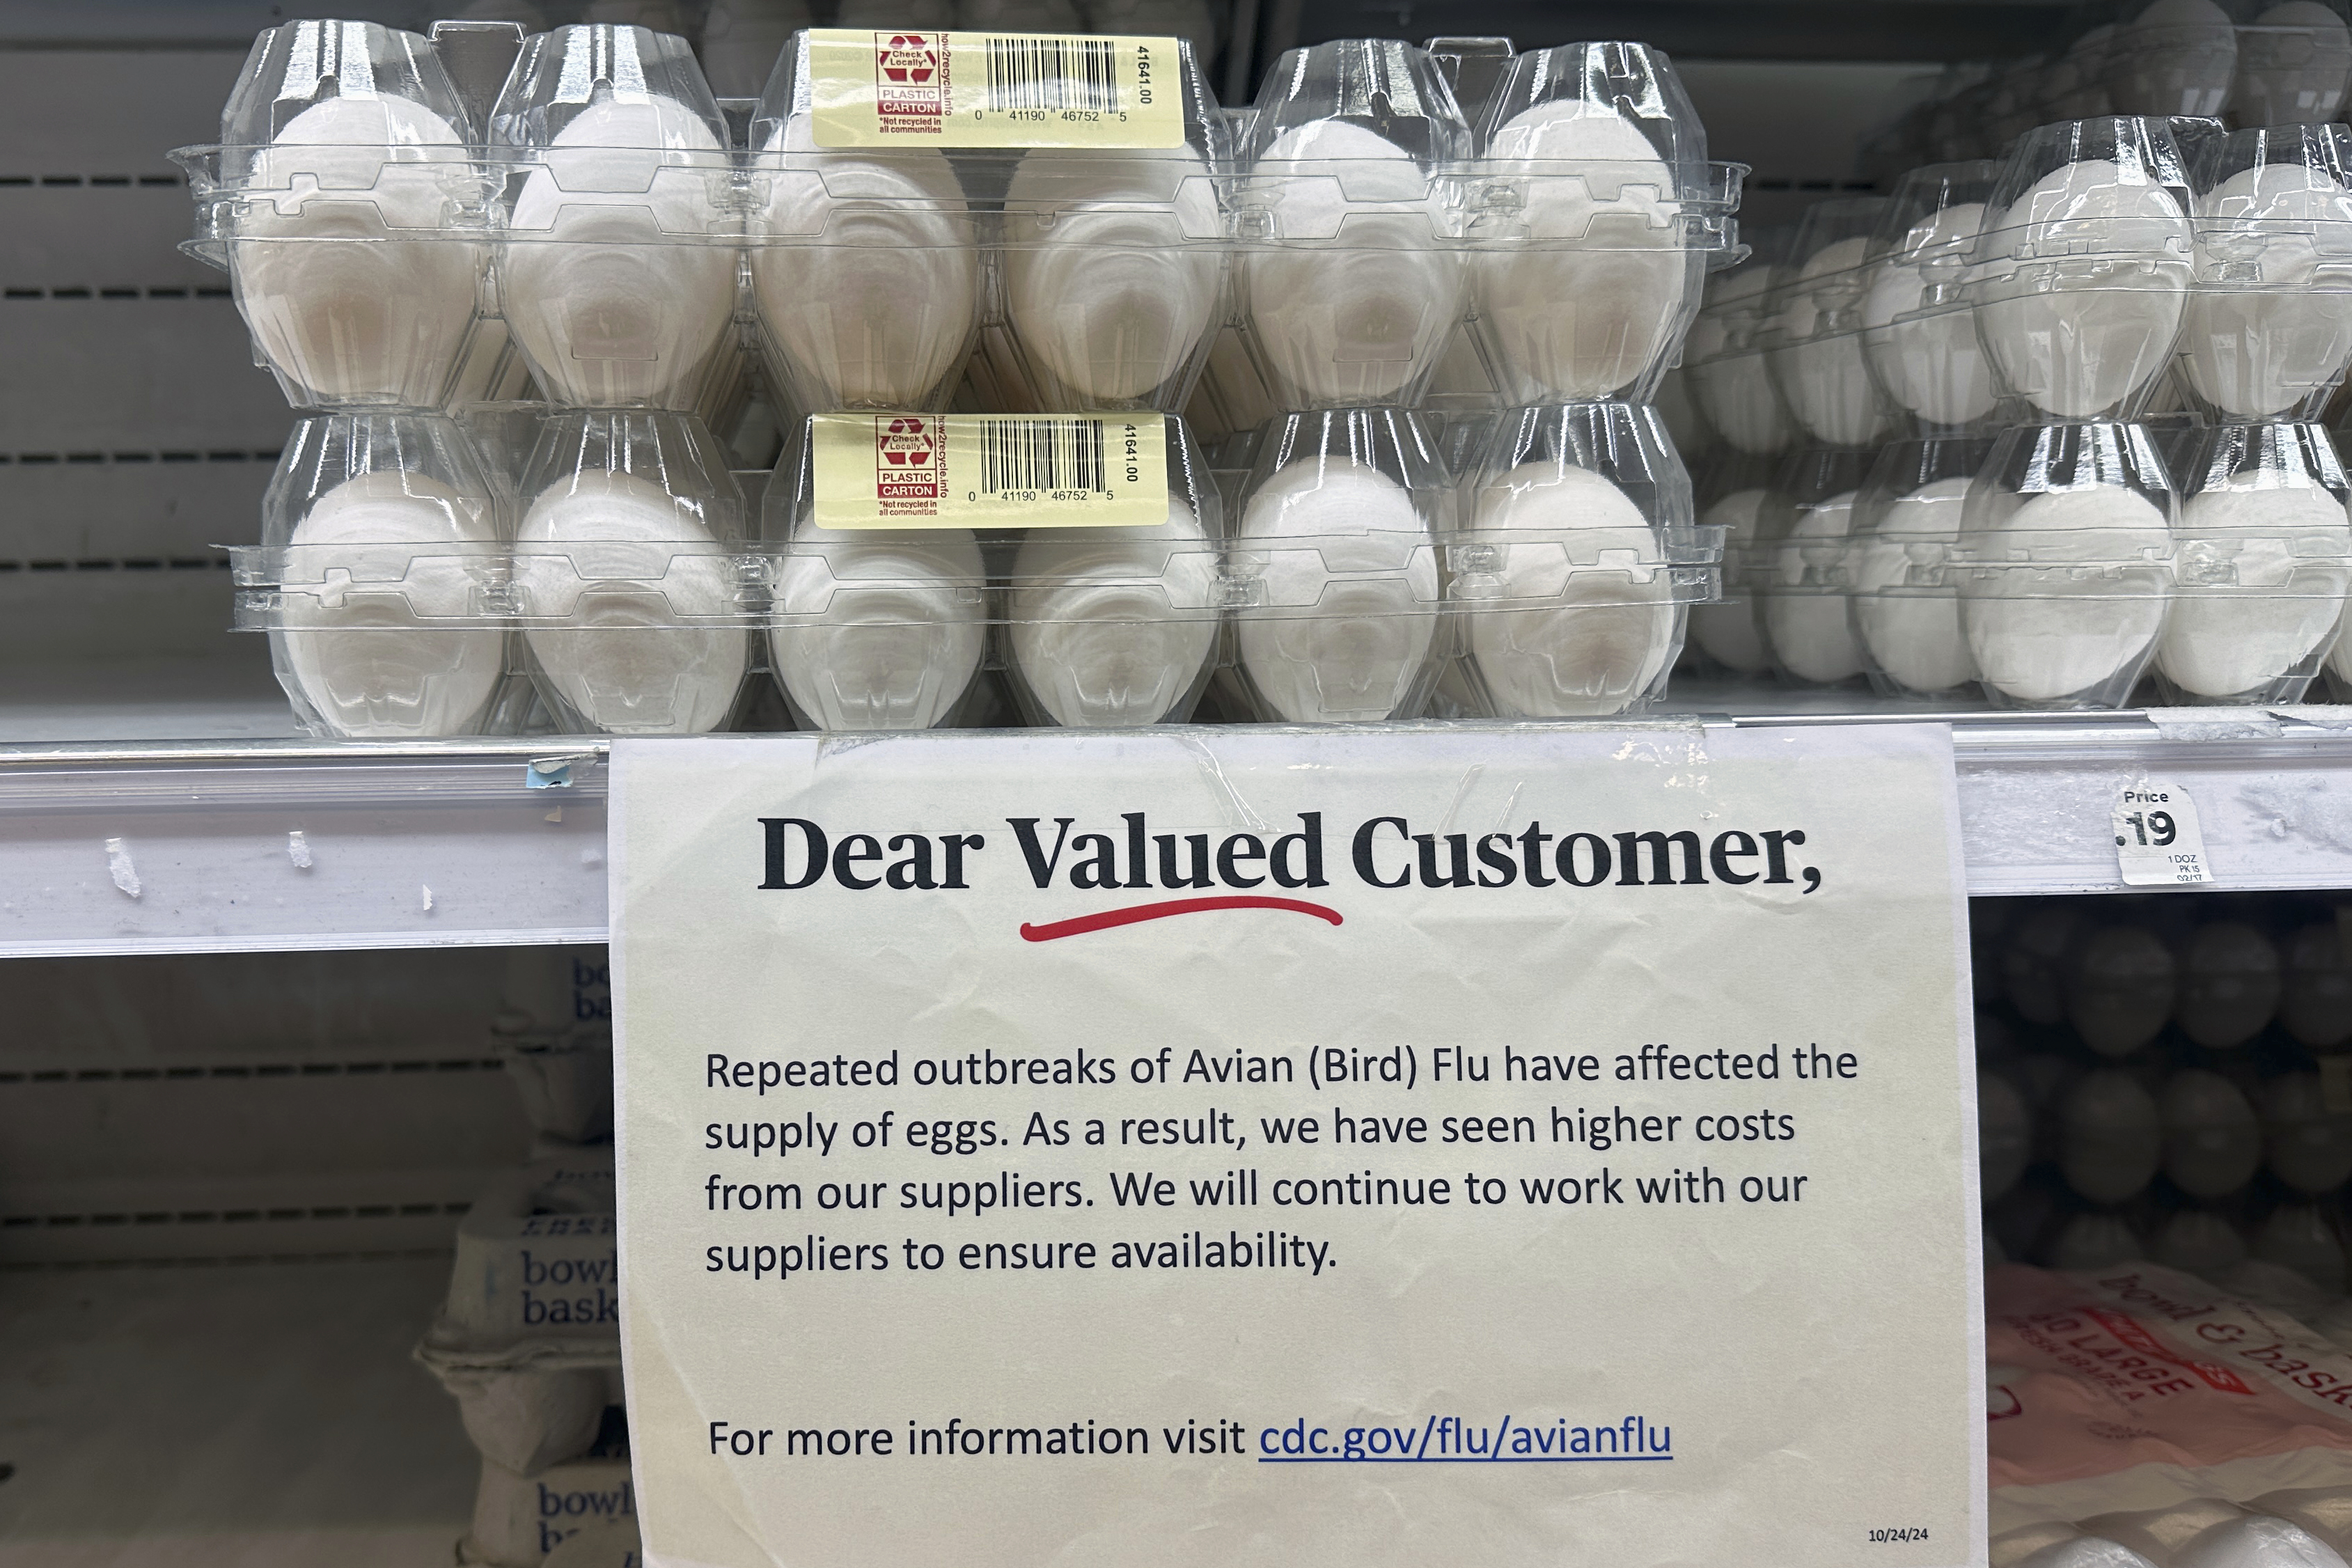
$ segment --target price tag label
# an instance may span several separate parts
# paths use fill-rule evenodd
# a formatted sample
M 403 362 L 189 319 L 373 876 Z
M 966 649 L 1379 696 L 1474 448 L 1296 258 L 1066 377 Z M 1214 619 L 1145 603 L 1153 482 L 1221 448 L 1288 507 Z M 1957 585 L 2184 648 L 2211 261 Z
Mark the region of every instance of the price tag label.
M 2210 883 L 2214 879 L 2208 864 L 2194 802 L 2184 788 L 2160 781 L 2147 780 L 2125 787 L 2111 816 L 2122 881 L 2129 886 L 2175 886 Z

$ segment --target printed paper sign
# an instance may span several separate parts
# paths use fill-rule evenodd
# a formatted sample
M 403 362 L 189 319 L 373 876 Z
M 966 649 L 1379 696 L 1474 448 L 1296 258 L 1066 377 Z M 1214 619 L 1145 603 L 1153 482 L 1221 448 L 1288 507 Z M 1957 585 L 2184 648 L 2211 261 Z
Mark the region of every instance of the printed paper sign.
M 1175 38 L 899 30 L 815 29 L 808 36 L 809 84 L 815 141 L 820 148 L 924 147 L 955 149 L 1143 149 L 1181 147 L 1184 142 L 1180 55 Z
M 835 413 L 814 416 L 810 422 L 814 475 L 814 521 L 833 530 L 1090 526 L 1158 526 L 1170 517 L 1163 416 L 1146 413 L 1085 416 L 1005 416 Z
M 616 741 L 612 811 L 624 1321 L 633 1446 L 648 1563 L 674 1568 L 912 1561 L 1173 1567 L 1734 1563 L 1759 1568 L 1952 1568 L 1983 1561 L 1985 1476 L 1972 1062 L 1949 732 L 1940 727 L 1472 728 L 1399 731 L 1162 731 Z

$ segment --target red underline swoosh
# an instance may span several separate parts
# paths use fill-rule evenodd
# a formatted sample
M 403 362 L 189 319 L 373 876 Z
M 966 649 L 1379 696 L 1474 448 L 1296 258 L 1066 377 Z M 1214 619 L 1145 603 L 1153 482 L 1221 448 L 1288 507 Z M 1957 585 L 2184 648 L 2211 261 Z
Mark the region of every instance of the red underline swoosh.
M 1314 916 L 1339 927 L 1344 921 L 1337 910 L 1307 901 L 1275 897 L 1238 895 L 1167 900 L 1127 907 L 1043 924 L 1024 923 L 1018 930 L 1025 942 L 1039 942 L 1145 921 L 1192 913 L 1223 910 L 1263 909 L 1291 911 Z

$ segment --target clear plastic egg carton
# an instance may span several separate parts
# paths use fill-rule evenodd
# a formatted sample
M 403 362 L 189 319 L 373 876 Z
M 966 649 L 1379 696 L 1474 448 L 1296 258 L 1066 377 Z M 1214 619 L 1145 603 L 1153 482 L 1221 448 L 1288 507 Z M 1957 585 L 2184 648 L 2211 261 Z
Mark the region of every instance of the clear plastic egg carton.
M 1229 564 L 1234 601 L 1225 684 L 1235 708 L 1266 722 L 1352 722 L 1418 716 L 1442 684 L 1441 715 L 1555 719 L 1631 711 L 1659 693 L 1682 645 L 1687 605 L 1716 595 L 1722 534 L 1694 522 L 1689 480 L 1654 409 L 1636 404 L 1538 405 L 1496 415 L 1468 450 L 1472 469 L 1459 483 L 1420 418 L 1383 409 L 1287 416 L 1263 431 L 1242 495 Z
M 1395 40 L 1344 40 L 1290 52 L 1269 73 L 1240 143 L 1233 216 L 1239 309 L 1276 401 L 1293 410 L 1419 405 L 1461 321 L 1471 321 L 1500 405 L 1649 397 L 1693 317 L 1706 267 L 1732 255 L 1742 165 L 1707 163 L 1703 131 L 1665 56 L 1636 43 L 1580 43 L 1498 58 L 1482 107 L 1465 111 L 1441 58 Z
M 1237 584 L 1228 563 L 1225 500 L 1183 420 L 1153 415 L 1023 418 L 837 415 L 811 418 L 764 492 L 760 557 L 767 656 L 794 722 L 814 730 L 919 730 L 978 722 L 1002 683 L 1029 724 L 1105 728 L 1184 721 L 1211 679 Z M 1097 503 L 1129 475 L 1134 493 L 1113 510 Z M 1052 505 L 1055 493 L 1093 498 L 1086 506 Z M 958 489 L 973 510 L 956 510 Z
M 1676 355 L 1699 304 L 1706 273 L 1738 258 L 1736 214 L 1746 166 L 1707 161 L 1705 131 L 1665 54 L 1639 43 L 1584 41 L 1512 57 L 1475 119 L 1476 155 L 1466 227 L 1473 323 L 1505 402 L 1518 405 L 1587 401 L 1649 402 Z
M 2190 146 L 2221 137 L 2218 123 L 2150 118 L 2106 117 L 2040 127 L 2011 148 L 1986 201 L 1988 216 L 1972 254 L 1967 285 L 1982 345 L 2011 420 L 2129 420 L 2145 407 L 2172 354 L 2186 310 L 2192 268 Z
M 1717 596 L 1724 531 L 1696 523 L 1690 479 L 1654 407 L 1620 402 L 1541 405 L 1510 411 L 1490 424 L 1462 485 L 1457 521 L 1445 549 L 1446 596 L 1457 620 L 1460 670 L 1479 716 L 1534 720 L 1604 716 L 1639 710 L 1663 692 L 1684 644 L 1689 605 Z
M 2178 466 L 2182 483 L 2179 516 L 2174 529 L 2174 601 L 2155 665 L 2159 689 L 2175 702 L 2252 705 L 2300 702 L 2338 639 L 2347 593 L 2352 593 L 2352 528 L 2347 528 L 2347 499 L 2352 489 L 2329 433 L 2315 424 L 2221 425 L 2200 432 Z
M 499 221 L 496 176 L 479 155 L 480 132 L 429 38 L 364 21 L 299 21 L 265 30 L 256 38 L 222 114 L 220 143 L 175 151 L 196 205 L 196 236 L 185 248 L 229 273 L 234 299 L 253 336 L 256 362 L 270 371 L 297 408 L 437 408 L 452 390 L 494 296 L 491 274 Z
M 1794 241 L 1794 230 L 1751 232 L 1752 252 L 1745 261 L 1708 278 L 1701 304 L 1683 344 L 1683 363 L 1695 402 L 1714 431 L 1736 452 L 1751 456 L 1779 455 L 1804 440 L 1766 356 L 1767 332 L 1772 325 L 1774 272 Z
M 1726 447 L 1704 468 L 1696 484 L 1698 521 L 1722 538 L 1721 599 L 1694 604 L 1689 610 L 1687 645 L 1697 669 L 1735 680 L 1752 680 L 1773 674 L 1773 653 L 1763 626 L 1761 585 L 1769 585 L 1770 554 L 1762 545 L 1759 530 L 1768 514 L 1776 511 L 1780 457 Z
M 492 479 L 478 447 L 446 417 L 407 415 L 325 416 L 301 423 L 268 495 L 263 545 L 232 548 L 238 629 L 268 632 L 280 679 L 308 729 L 339 738 L 383 738 L 514 731 L 536 701 L 547 728 L 567 733 L 704 733 L 728 725 L 753 689 L 762 569 L 744 552 L 747 531 L 742 493 L 705 427 L 691 415 L 643 410 L 547 414 L 512 488 Z
M 1890 443 L 1876 455 L 1854 502 L 1847 578 L 1852 595 L 1853 626 L 1871 685 L 1884 696 L 1933 699 L 1974 691 L 1981 677 L 1963 624 L 1956 574 L 1937 569 L 1953 558 L 1959 545 L 1968 491 L 1995 445 L 1990 436 L 1960 435 L 1916 437 Z
M 746 230 L 753 305 L 769 363 L 807 409 L 939 410 L 976 342 L 986 360 L 985 411 L 1181 410 L 1230 308 L 1232 147 L 1228 125 L 1186 40 L 966 35 L 883 35 L 827 30 L 800 33 L 782 58 L 751 126 Z M 976 113 L 1001 145 L 966 146 L 937 132 L 952 96 L 943 83 L 985 78 L 991 96 L 974 102 L 1036 105 Z
M 466 431 L 446 416 L 386 411 L 315 416 L 297 422 L 264 497 L 261 545 L 232 548 L 237 627 L 268 634 L 275 673 L 306 730 L 339 738 L 406 739 L 513 731 L 531 703 L 503 613 L 511 575 L 509 499 Z
M 1963 631 L 1987 699 L 1998 707 L 2053 710 L 2121 708 L 2158 650 L 2172 606 L 2178 494 L 2162 456 L 2146 427 L 2115 422 L 2014 426 L 1999 437 L 1964 498 L 1958 544 L 1938 563 L 1941 545 L 1915 547 L 1904 587 L 1957 588 Z
M 488 120 L 487 160 L 500 184 L 498 285 L 501 311 L 542 393 L 554 403 L 576 407 L 693 409 L 707 379 L 736 349 L 743 199 L 729 125 L 684 37 L 620 24 L 577 24 L 527 37 Z
M 1869 372 L 1895 408 L 1908 416 L 1924 436 L 1988 434 L 1999 400 L 1966 287 L 1970 258 L 1986 219 L 2000 165 L 1981 160 L 1922 166 L 1904 174 L 1882 210 L 1866 248 L 1868 272 L 1860 306 L 1864 352 Z
M 1957 468 L 1979 449 L 1903 448 L 1893 482 L 1909 486 L 1910 506 L 1890 497 L 1867 526 L 1879 550 L 1857 592 L 1875 601 L 1861 619 L 1955 599 L 1967 657 L 1993 704 L 2033 710 L 2124 706 L 2144 673 L 2154 673 L 2162 697 L 2179 704 L 2261 705 L 2300 701 L 2337 639 L 2352 567 L 2343 469 L 2328 434 L 2318 426 L 2284 424 L 2196 427 L 2182 433 L 2170 465 L 2145 426 L 2092 424 L 2015 427 L 1995 439 L 1965 485 Z
M 2236 132 L 2222 142 L 2209 142 L 2194 170 L 2197 190 L 2192 221 L 2194 272 L 2181 331 L 2177 378 L 2208 419 L 2219 422 L 2315 418 L 2352 365 L 2352 132 L 2340 125 L 2294 124 Z
M 576 1151 L 503 1174 L 487 1187 L 460 1223 L 448 1296 L 415 1353 L 457 1400 L 467 1433 L 487 1462 L 528 1478 L 587 1451 L 597 1438 L 608 1405 L 619 1403 L 619 1293 L 613 1156 L 610 1147 Z
M 1816 203 L 1800 221 L 1788 262 L 1777 269 L 1761 306 L 1764 318 L 1759 333 L 1767 366 L 1805 442 L 1832 447 L 1864 447 L 1903 434 L 1903 415 L 1874 377 L 1865 349 L 1866 308 L 1880 269 L 1872 265 L 1872 245 L 1891 203 L 1885 197 L 1844 197 Z
M 1759 501 L 1741 550 L 1727 563 L 1728 591 L 1753 601 L 1756 628 L 1772 669 L 1782 683 L 1801 689 L 1861 686 L 1868 665 L 1852 610 L 1856 584 L 1854 537 L 1857 509 L 1876 454 L 1866 448 L 1814 446 L 1782 458 L 1765 494 Z
M 2236 9 L 2237 60 L 2227 110 L 2232 124 L 2245 128 L 2330 122 L 2341 119 L 2352 70 L 2352 8 L 2343 0 L 2242 0 Z
M 2227 117 L 2233 125 L 2247 128 L 2333 121 L 2340 116 L 2352 65 L 2352 30 L 2345 0 L 2231 0 L 2226 6 L 2209 0 L 2125 0 L 2114 20 L 2084 32 L 2067 54 L 2095 70 L 2108 104 L 2102 111 L 2137 115 Z M 2083 118 L 2063 111 L 2070 104 L 2053 103 L 2052 119 Z

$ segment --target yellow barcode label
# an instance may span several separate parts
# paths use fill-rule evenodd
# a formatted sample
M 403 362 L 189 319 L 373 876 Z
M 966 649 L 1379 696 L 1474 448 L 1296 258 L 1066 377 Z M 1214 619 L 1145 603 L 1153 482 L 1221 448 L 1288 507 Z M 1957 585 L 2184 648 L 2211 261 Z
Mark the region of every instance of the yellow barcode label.
M 816 29 L 809 34 L 813 122 L 816 144 L 823 148 L 930 147 L 953 149 L 1173 148 L 1185 143 L 1178 48 L 1174 38 L 952 32 Z
M 1141 527 L 1164 523 L 1169 514 L 1163 416 L 1155 413 L 1074 416 L 1011 416 L 841 413 L 814 416 L 810 422 L 815 524 L 833 530 L 1106 526 Z

